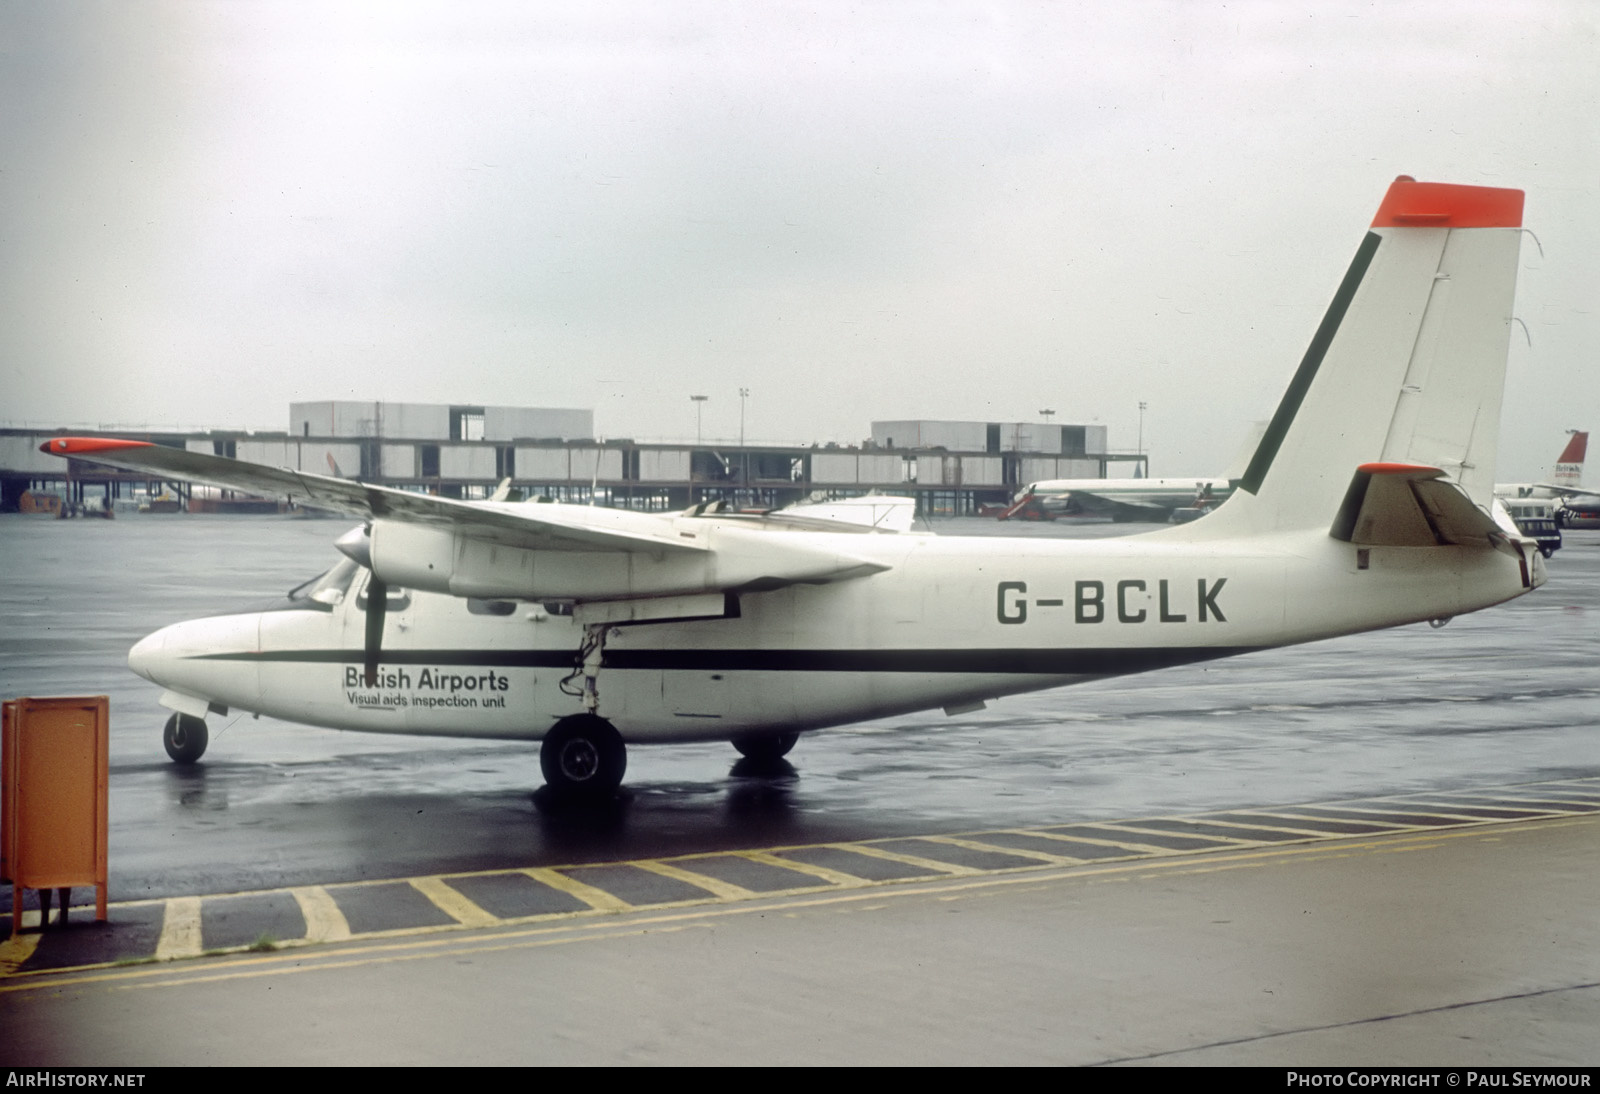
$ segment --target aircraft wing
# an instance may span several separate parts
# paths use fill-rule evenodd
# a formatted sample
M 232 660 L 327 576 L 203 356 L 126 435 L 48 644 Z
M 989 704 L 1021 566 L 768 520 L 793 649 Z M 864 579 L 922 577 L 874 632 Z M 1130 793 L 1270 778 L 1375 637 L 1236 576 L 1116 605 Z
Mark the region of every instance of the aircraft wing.
M 1329 533 L 1332 537 L 1361 546 L 1436 546 L 1442 544 L 1480 546 L 1506 534 L 1490 515 L 1478 507 L 1440 468 L 1398 463 L 1371 463 L 1358 466 Z
M 644 550 L 686 553 L 706 551 L 703 544 L 661 534 L 571 520 L 571 506 L 551 507 L 548 515 L 541 513 L 542 506 L 515 504 L 496 506 L 416 493 L 282 467 L 274 467 L 140 441 L 86 437 L 56 437 L 40 446 L 43 452 L 165 478 L 199 482 L 265 497 L 281 497 L 371 520 L 396 520 L 460 531 L 475 539 L 521 548 L 570 551 L 629 551 Z M 596 511 L 596 516 L 613 511 Z
M 843 529 L 871 535 L 872 526 L 795 518 L 808 528 L 785 528 L 783 521 L 749 522 L 700 509 L 690 514 L 663 515 L 592 506 L 455 500 L 130 440 L 57 436 L 40 447 L 42 451 L 166 478 L 200 482 L 259 495 L 280 496 L 366 518 L 368 526 L 338 540 L 337 548 L 371 570 L 378 579 L 404 587 L 463 597 L 549 599 L 585 603 L 677 598 L 678 605 L 657 603 L 649 610 L 724 614 L 723 594 L 856 579 L 889 569 L 890 564 L 850 553 L 850 536 L 815 533 Z M 894 499 L 882 499 L 893 513 L 905 508 Z
M 1595 497 L 1600 496 L 1600 491 L 1570 486 L 1542 483 L 1536 483 L 1535 488 L 1551 491 L 1552 496 L 1561 497 Z

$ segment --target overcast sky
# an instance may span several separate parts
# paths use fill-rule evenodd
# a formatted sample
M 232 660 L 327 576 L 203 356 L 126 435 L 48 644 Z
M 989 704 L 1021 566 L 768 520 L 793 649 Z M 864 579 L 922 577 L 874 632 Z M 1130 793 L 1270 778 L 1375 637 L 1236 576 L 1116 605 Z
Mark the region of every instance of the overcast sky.
M 0 0 L 0 421 L 286 428 L 291 400 L 346 399 L 592 407 L 603 436 L 692 439 L 699 393 L 706 436 L 737 437 L 742 386 L 751 441 L 862 440 L 874 418 L 933 418 L 1104 422 L 1117 449 L 1135 448 L 1140 400 L 1155 474 L 1220 472 L 1252 421 L 1269 415 L 1393 176 L 1525 188 L 1530 239 L 1524 249 L 1502 440 L 1501 478 L 1544 478 L 1569 428 L 1600 427 L 1600 8 L 1590 0 L 1025 3 L 40 3 Z

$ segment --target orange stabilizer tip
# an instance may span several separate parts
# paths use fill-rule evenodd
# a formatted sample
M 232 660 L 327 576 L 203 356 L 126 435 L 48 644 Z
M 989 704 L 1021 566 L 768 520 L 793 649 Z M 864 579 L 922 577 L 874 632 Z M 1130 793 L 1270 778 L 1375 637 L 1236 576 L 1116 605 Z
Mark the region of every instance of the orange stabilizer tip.
M 1443 475 L 1443 470 L 1427 465 L 1392 462 L 1374 462 L 1359 465 L 1358 471 L 1369 474 L 1414 474 L 1420 472 L 1430 472 L 1436 475 Z
M 133 448 L 152 447 L 150 442 L 108 438 L 80 437 L 56 437 L 40 445 L 39 450 L 46 453 L 66 457 Z
M 1371 227 L 1521 227 L 1525 194 L 1520 190 L 1415 181 L 1408 176 L 1400 176 L 1391 184 Z

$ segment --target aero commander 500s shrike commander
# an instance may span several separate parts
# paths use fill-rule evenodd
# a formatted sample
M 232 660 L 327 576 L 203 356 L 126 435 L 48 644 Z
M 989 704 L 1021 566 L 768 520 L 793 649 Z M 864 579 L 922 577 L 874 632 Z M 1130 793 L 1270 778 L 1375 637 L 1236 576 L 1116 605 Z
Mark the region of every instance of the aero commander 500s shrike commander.
M 625 743 L 727 739 L 747 754 L 782 756 L 803 731 L 897 713 L 970 707 L 996 697 L 1458 614 L 1510 600 L 1544 582 L 1543 560 L 1493 501 L 1493 475 L 1524 198 L 1522 192 L 1401 180 L 1393 183 L 1232 497 L 1207 519 L 1138 536 L 1090 542 L 913 534 L 900 522 L 829 520 L 782 511 L 757 517 L 698 508 L 669 516 L 566 505 L 456 501 L 122 440 L 61 437 L 45 443 L 51 453 L 359 513 L 367 522 L 337 543 L 347 559 L 270 610 L 184 622 L 155 632 L 132 649 L 129 666 L 164 689 L 169 752 L 191 762 L 205 749 L 205 714 L 239 709 L 328 727 L 390 733 L 541 739 L 545 779 L 559 791 L 609 793 L 625 773 Z

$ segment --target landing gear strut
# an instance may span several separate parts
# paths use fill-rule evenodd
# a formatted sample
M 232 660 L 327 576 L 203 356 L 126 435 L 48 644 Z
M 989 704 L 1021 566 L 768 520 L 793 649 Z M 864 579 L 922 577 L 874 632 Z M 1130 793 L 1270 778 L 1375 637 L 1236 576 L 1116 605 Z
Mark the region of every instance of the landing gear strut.
M 206 724 L 203 719 L 175 712 L 168 720 L 163 731 L 163 742 L 167 753 L 174 762 L 181 765 L 189 765 L 199 760 L 206 750 L 209 738 Z
M 544 737 L 540 757 L 542 772 L 550 789 L 561 795 L 588 798 L 599 798 L 613 793 L 620 784 L 626 769 L 626 749 L 620 734 L 608 721 L 593 714 L 582 714 L 560 719 Z

